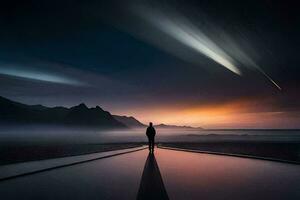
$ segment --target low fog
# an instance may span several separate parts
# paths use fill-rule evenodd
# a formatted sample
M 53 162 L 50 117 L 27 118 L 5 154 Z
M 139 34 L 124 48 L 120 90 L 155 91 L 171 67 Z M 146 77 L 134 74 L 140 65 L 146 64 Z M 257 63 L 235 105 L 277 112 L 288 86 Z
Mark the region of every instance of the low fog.
M 115 130 L 104 130 L 80 128 L 45 126 L 35 126 L 1 126 L 0 133 L 0 145 L 13 145 L 52 144 L 90 144 L 113 143 L 148 142 L 145 133 L 145 129 Z M 236 141 L 249 141 L 253 140 L 264 141 L 300 141 L 300 130 L 220 130 L 174 129 L 157 129 L 156 142 L 192 142 Z

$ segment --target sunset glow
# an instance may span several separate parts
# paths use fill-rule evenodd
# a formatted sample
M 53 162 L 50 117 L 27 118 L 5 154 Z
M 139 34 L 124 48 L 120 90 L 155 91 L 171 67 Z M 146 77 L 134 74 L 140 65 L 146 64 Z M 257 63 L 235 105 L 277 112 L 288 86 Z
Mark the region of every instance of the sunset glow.
M 254 128 L 252 127 L 261 128 L 272 128 L 276 127 L 278 128 L 289 127 L 296 123 L 298 119 L 297 117 L 293 117 L 290 113 L 276 109 L 272 110 L 272 105 L 265 106 L 262 110 L 263 106 L 258 102 L 246 100 L 238 100 L 240 101 L 235 101 L 218 105 L 194 106 L 177 108 L 167 107 L 157 107 L 145 109 L 137 109 L 131 112 L 135 116 L 146 124 L 151 121 L 157 124 L 161 123 L 170 124 L 184 125 L 197 127 L 199 126 L 205 128 Z M 130 113 L 128 110 L 126 113 Z

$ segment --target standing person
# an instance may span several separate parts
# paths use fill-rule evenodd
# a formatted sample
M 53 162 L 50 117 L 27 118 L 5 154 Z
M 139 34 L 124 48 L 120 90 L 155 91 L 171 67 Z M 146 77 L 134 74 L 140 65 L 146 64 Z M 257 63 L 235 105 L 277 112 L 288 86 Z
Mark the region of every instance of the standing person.
M 154 152 L 155 136 L 156 132 L 153 126 L 152 121 L 151 123 L 150 121 L 149 126 L 146 131 L 146 134 L 148 138 L 149 149 L 150 153 L 154 153 Z

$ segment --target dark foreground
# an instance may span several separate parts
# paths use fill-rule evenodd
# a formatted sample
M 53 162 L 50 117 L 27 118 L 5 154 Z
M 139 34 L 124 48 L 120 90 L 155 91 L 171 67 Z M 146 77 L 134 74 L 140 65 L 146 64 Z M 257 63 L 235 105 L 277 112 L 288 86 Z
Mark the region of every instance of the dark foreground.
M 163 146 L 193 150 L 205 151 L 221 153 L 236 154 L 261 157 L 275 159 L 290 161 L 300 163 L 300 142 L 271 142 L 249 141 L 251 142 L 243 141 L 236 141 L 238 142 L 230 141 L 225 141 L 227 142 L 221 141 L 223 142 L 203 142 L 191 143 L 193 142 L 162 143 Z

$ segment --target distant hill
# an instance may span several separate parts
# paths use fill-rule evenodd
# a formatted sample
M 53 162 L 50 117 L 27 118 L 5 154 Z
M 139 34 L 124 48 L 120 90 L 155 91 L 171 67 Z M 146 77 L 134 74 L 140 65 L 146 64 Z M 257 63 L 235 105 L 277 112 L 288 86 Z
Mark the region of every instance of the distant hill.
M 112 116 L 120 122 L 126 125 L 127 127 L 132 128 L 145 128 L 149 125 L 146 125 L 142 123 L 135 118 L 131 116 L 130 117 L 126 116 L 122 116 L 114 115 Z M 190 130 L 197 130 L 202 129 L 200 130 L 204 129 L 200 127 L 182 126 L 171 125 L 163 124 L 157 124 L 159 125 L 154 125 L 155 128 L 160 129 L 173 129 Z
M 204 128 L 200 127 L 198 127 L 184 126 L 170 125 L 162 124 L 158 124 L 160 125 L 155 125 L 155 128 L 164 129 L 177 129 L 192 130 L 201 130 Z
M 128 127 L 133 128 L 145 128 L 146 126 L 146 125 L 142 123 L 133 117 L 132 116 L 128 117 L 129 116 L 123 116 L 113 115 L 114 118 L 118 121 L 124 124 Z
M 127 126 L 114 118 L 109 112 L 105 111 L 98 106 L 92 108 L 88 108 L 85 104 L 81 104 L 70 108 L 60 107 L 55 107 L 51 108 L 40 105 L 27 105 L 12 101 L 6 98 L 0 96 L 0 124 L 14 124 L 18 125 L 27 124 L 34 124 L 57 125 L 77 126 L 84 127 L 93 127 L 109 129 L 115 129 L 128 128 Z
M 149 125 L 146 125 L 142 123 L 135 118 L 131 116 L 130 117 L 126 116 L 123 116 L 113 115 L 114 118 L 120 122 L 126 125 L 127 127 L 132 128 L 145 128 Z M 159 125 L 154 125 L 155 128 L 162 129 L 173 129 L 190 130 L 201 130 L 204 128 L 200 127 L 182 126 L 173 125 L 161 124 L 157 124 Z

